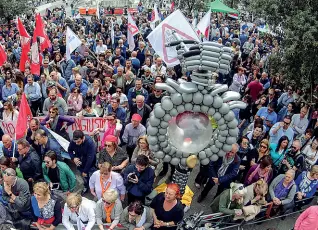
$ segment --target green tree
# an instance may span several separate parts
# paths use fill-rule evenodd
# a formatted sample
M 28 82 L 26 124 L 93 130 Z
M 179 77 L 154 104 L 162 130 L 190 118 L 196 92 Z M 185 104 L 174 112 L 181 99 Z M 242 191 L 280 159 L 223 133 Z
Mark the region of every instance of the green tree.
M 274 32 L 281 36 L 282 40 L 280 46 L 280 51 L 273 56 L 270 61 L 270 64 L 272 71 L 281 72 L 287 80 L 305 88 L 310 88 L 317 82 L 318 64 L 317 58 L 318 48 L 318 3 L 314 0 L 291 0 L 287 1 L 277 0 L 244 0 L 248 11 L 256 15 L 264 18 Z
M 6 0 L 1 0 L 0 3 L 0 17 L 4 18 L 8 23 L 11 20 L 16 18 L 16 16 L 29 12 L 31 8 L 30 4 L 28 4 L 28 0 L 10 0 L 12 1 Z

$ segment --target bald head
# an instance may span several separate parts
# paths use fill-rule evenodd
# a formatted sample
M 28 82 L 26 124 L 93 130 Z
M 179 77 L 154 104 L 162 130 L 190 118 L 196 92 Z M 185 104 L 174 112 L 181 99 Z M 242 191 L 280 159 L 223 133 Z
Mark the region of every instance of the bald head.
M 137 52 L 135 51 L 134 50 L 131 54 L 132 57 L 137 57 Z
M 2 141 L 12 141 L 12 138 L 9 136 L 11 135 L 5 134 L 2 136 Z
M 295 152 L 299 151 L 301 147 L 301 142 L 297 139 L 298 140 L 294 140 L 293 143 L 292 147 Z

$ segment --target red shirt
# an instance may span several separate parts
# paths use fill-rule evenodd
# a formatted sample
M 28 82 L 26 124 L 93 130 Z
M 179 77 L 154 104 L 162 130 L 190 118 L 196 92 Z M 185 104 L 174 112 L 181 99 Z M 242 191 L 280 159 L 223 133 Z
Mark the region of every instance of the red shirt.
M 262 90 L 263 92 L 263 86 L 259 81 L 255 81 L 255 80 L 251 82 L 248 85 L 248 86 L 250 93 L 249 93 L 251 96 L 253 101 L 256 101 L 257 100 L 257 96 L 259 95 Z

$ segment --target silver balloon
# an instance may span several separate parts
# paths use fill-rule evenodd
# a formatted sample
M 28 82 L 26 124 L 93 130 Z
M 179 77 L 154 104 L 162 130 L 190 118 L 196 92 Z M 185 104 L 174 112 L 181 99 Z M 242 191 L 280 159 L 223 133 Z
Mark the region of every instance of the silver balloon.
M 213 101 L 213 96 L 212 96 L 209 94 L 205 94 L 203 97 L 203 105 L 209 106 L 212 105 Z
M 213 116 L 213 117 L 217 122 L 220 118 L 221 119 L 222 116 L 221 115 L 219 112 L 216 112 Z
M 220 149 L 221 147 L 222 149 L 223 143 L 217 140 L 215 142 L 215 146 Z
M 225 137 L 228 136 L 229 132 L 228 130 L 223 130 L 219 132 L 219 134 Z
M 225 103 L 223 103 L 221 107 L 220 109 L 219 107 L 219 112 L 224 115 L 225 114 L 229 113 L 230 110 L 229 105 L 228 105 Z
M 225 137 L 221 135 L 218 136 L 218 141 L 222 143 L 224 143 L 226 141 L 226 137 Z
M 211 107 L 210 109 L 209 107 L 208 114 L 208 115 L 213 116 L 215 113 L 215 109 Z
M 207 113 L 209 109 L 209 107 L 204 105 L 203 106 L 202 104 L 200 109 L 203 113 Z
M 160 145 L 159 143 L 160 147 L 164 148 L 168 146 L 168 142 L 167 141 L 163 141 L 165 142 L 161 142 Z
M 197 92 L 193 94 L 193 102 L 196 104 L 201 104 L 203 100 L 203 95 L 199 92 Z
M 169 123 L 165 121 L 161 121 L 160 126 L 163 128 L 167 128 L 169 125 Z
M 163 159 L 163 161 L 169 163 L 171 160 L 172 159 L 170 155 L 165 155 Z
M 164 110 L 169 111 L 173 108 L 173 104 L 171 100 L 168 98 L 164 99 L 163 98 L 161 105 Z
M 218 138 L 216 137 L 212 139 L 211 139 L 209 143 L 209 145 L 212 145 L 210 146 L 214 145 L 214 139 Z
M 219 147 L 218 149 L 215 145 L 211 146 L 210 148 L 213 153 L 217 153 L 219 151 Z
M 203 160 L 204 159 L 208 156 L 206 155 L 205 151 L 200 151 L 199 155 L 199 159 Z
M 204 159 L 200 161 L 201 165 L 208 165 L 210 162 L 211 161 L 207 158 Z
M 170 162 L 172 165 L 176 166 L 180 163 L 180 159 L 175 157 L 173 158 L 172 158 Z
M 190 156 L 190 153 L 184 152 L 183 153 L 183 157 L 186 158 Z
M 165 113 L 165 111 L 161 106 L 159 107 L 154 108 L 154 113 L 157 118 L 161 118 L 164 117 Z
M 190 103 L 186 103 L 184 106 L 185 110 L 188 111 L 192 111 L 193 109 L 193 105 Z
M 155 116 L 151 116 L 149 119 L 149 122 L 152 127 L 155 127 L 160 125 L 160 119 L 156 118 Z
M 219 157 L 218 156 L 217 154 L 213 154 L 210 158 L 211 161 L 213 162 L 217 161 Z
M 178 150 L 177 150 L 175 154 L 176 157 L 181 158 L 183 157 L 183 155 L 182 151 Z
M 218 128 L 220 131 L 228 129 L 228 126 L 226 124 L 218 126 Z
M 226 154 L 226 152 L 222 150 L 221 149 L 218 153 L 219 158 L 220 157 L 224 157 Z
M 149 145 L 149 149 L 153 152 L 159 151 L 159 145 L 157 144 L 155 145 Z
M 231 144 L 229 145 L 236 143 L 236 138 L 234 137 L 227 137 L 226 140 L 226 144 Z
M 148 136 L 147 139 L 149 144 L 152 145 L 156 145 L 158 142 L 158 138 L 155 136 Z
M 186 104 L 187 103 L 192 101 L 193 95 L 194 94 L 189 93 L 191 94 L 185 93 L 182 94 L 183 100 Z
M 193 108 L 193 112 L 201 112 L 201 107 L 198 105 L 194 105 Z
M 170 113 L 171 117 L 174 117 L 178 115 L 178 113 L 177 109 L 173 108 L 174 109 L 170 110 Z M 167 114 L 166 113 L 166 115 L 167 115 Z
M 230 136 L 237 137 L 239 133 L 239 129 L 237 127 L 234 129 L 229 129 L 229 134 Z
M 228 121 L 232 121 L 235 117 L 235 115 L 233 111 L 229 111 L 224 117 L 225 120 Z
M 206 148 L 205 151 L 207 157 L 211 157 L 213 154 L 213 153 L 210 148 Z
M 160 128 L 159 130 L 159 134 L 164 135 L 167 133 L 167 129 Z
M 161 142 L 165 141 L 167 137 L 164 135 L 159 135 L 158 138 L 159 141 Z
M 163 159 L 165 156 L 165 154 L 161 151 L 157 151 L 159 152 L 155 152 L 154 155 L 155 157 L 159 159 Z
M 183 100 L 182 95 L 179 93 L 175 93 L 177 94 L 173 94 L 171 97 L 171 101 L 172 101 L 174 105 L 178 105 L 182 104 Z
M 182 113 L 186 110 L 185 109 L 183 105 L 179 105 L 178 107 L 177 105 L 177 109 L 178 113 Z
M 217 121 L 218 126 L 225 124 L 225 122 L 224 118 L 222 118 Z
M 238 121 L 235 119 L 231 121 L 226 125 L 231 129 L 233 129 L 237 127 L 238 125 Z
M 163 148 L 163 151 L 166 153 L 170 153 L 171 151 L 171 147 L 169 144 L 167 147 Z M 163 141 L 162 143 L 164 143 Z
M 150 135 L 154 136 L 157 135 L 158 131 L 158 128 L 156 127 L 148 126 L 147 129 L 147 134 Z
M 228 152 L 232 150 L 232 145 L 224 144 L 222 148 L 224 150 L 222 151 Z
M 186 166 L 187 164 L 186 165 L 187 158 L 182 158 L 180 162 L 181 165 Z
M 223 103 L 224 102 L 225 102 L 237 100 L 241 98 L 241 97 L 240 93 L 232 91 L 228 91 L 222 94 Z
M 198 85 L 198 89 L 201 91 L 204 90 L 204 86 L 200 85 Z
M 164 119 L 163 117 L 164 121 L 169 122 L 172 118 L 169 114 L 165 114 Z
M 222 106 L 223 102 L 222 98 L 220 96 L 216 96 L 214 97 L 213 106 L 215 108 L 220 108 Z

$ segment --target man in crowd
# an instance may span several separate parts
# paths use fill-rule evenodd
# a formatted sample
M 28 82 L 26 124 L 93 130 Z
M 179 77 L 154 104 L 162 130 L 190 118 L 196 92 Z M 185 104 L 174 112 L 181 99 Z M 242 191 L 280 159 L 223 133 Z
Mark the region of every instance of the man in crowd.
M 43 113 L 48 116 L 49 110 L 52 106 L 56 106 L 58 109 L 59 115 L 66 115 L 68 111 L 68 107 L 64 99 L 60 97 L 57 96 L 58 93 L 56 88 L 52 88 L 49 93 L 49 97 L 44 100 L 43 107 Z

